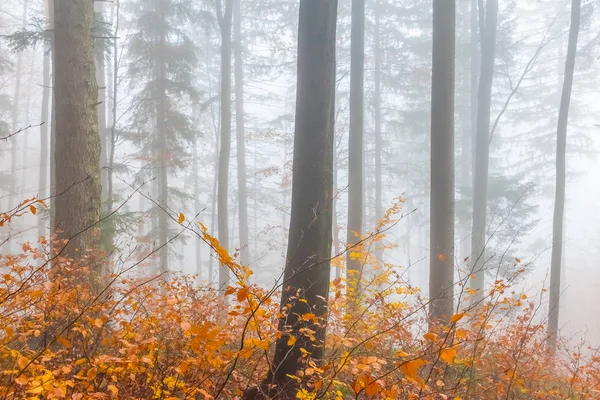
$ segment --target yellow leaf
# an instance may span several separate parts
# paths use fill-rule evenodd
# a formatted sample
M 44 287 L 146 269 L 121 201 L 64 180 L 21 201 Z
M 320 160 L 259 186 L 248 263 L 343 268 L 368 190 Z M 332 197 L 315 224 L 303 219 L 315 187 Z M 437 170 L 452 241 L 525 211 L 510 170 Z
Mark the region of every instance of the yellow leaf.
M 521 297 L 521 299 L 525 300 L 526 299 L 529 297 L 525 294 L 522 294 Z
M 293 346 L 296 342 L 296 337 L 292 335 L 290 335 L 288 339 L 287 344 L 289 346 Z
M 185 221 L 185 217 L 183 213 L 179 213 L 178 222 L 180 224 L 181 224 Z
M 36 207 L 32 205 L 30 205 L 29 210 L 30 208 L 30 212 L 34 215 L 36 215 L 37 211 Z
M 116 395 L 118 392 L 118 388 L 114 385 L 110 384 L 112 385 L 108 385 L 108 388 L 110 392 L 114 395 Z
M 446 348 L 441 351 L 440 356 L 441 359 L 448 364 L 451 364 L 456 356 L 457 352 L 455 349 L 451 348 Z
M 437 336 L 436 334 L 432 332 L 429 332 L 424 335 L 424 339 L 435 342 L 436 340 L 437 342 Z
M 302 320 L 307 321 L 312 320 L 316 320 L 316 318 L 315 314 L 312 313 L 302 314 Z
M 29 360 L 25 357 L 20 357 L 17 362 L 17 366 L 18 365 L 20 369 L 24 369 L 28 366 L 29 362 Z
M 453 323 L 456 323 L 462 319 L 465 315 L 465 313 L 458 313 L 454 315 L 453 315 L 451 319 L 452 324 Z

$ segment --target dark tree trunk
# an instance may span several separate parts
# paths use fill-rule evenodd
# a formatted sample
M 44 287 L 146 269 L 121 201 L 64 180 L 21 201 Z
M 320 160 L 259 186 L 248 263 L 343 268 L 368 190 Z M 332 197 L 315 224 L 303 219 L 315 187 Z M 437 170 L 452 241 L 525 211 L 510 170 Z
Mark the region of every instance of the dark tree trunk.
M 281 338 L 277 341 L 271 370 L 261 389 L 265 389 L 271 384 L 277 385 L 267 393 L 275 399 L 296 399 L 298 384 L 290 375 L 296 375 L 297 370 L 303 368 L 301 348 L 309 352 L 311 358 L 318 362 L 324 355 L 332 241 L 332 211 L 335 71 L 335 46 L 337 1 L 301 0 L 300 9 L 298 48 L 298 64 L 292 190 L 292 203 L 289 238 L 281 304 L 283 316 L 279 323 Z M 304 327 L 315 331 L 314 342 L 300 332 Z M 320 322 L 306 321 L 299 317 L 308 313 L 313 313 Z M 262 398 L 255 389 L 246 393 L 245 398 Z M 297 342 L 292 346 L 288 345 L 289 335 L 296 336 Z
M 431 192 L 430 215 L 430 280 L 429 284 L 430 308 L 430 324 L 440 321 L 448 321 L 453 312 L 454 256 L 454 205 L 455 201 L 454 172 L 454 104 L 455 62 L 455 0 L 433 2 L 433 39 L 431 117 Z
M 61 253 L 68 257 L 79 258 L 87 251 L 99 249 L 99 226 L 101 194 L 100 171 L 100 138 L 98 132 L 97 89 L 94 60 L 94 7 L 93 2 L 81 0 L 55 0 L 54 16 L 55 83 L 54 81 L 56 131 L 55 158 L 56 169 L 55 173 L 57 198 L 54 230 L 59 231 L 62 237 L 70 240 Z
M 497 28 L 498 0 L 487 0 L 484 27 L 481 33 L 482 39 L 480 75 L 478 88 L 477 115 L 477 129 L 475 141 L 475 160 L 473 176 L 473 214 L 471 252 L 471 270 L 475 277 L 471 282 L 471 287 L 476 291 L 472 299 L 473 304 L 478 303 L 483 299 L 485 272 L 485 253 L 487 202 L 489 157 L 489 143 L 491 98 L 495 59 L 496 34 Z
M 347 244 L 351 249 L 347 254 L 348 289 L 352 295 L 358 295 L 362 273 L 362 265 L 360 259 L 351 255 L 362 250 L 359 248 L 355 248 L 361 239 L 363 226 L 363 197 L 364 193 L 363 172 L 363 156 L 364 104 L 364 56 L 365 14 L 365 0 L 352 0 L 351 39 L 351 66 L 350 89 L 350 123 L 348 169 L 348 211 Z
M 231 57 L 231 33 L 233 0 L 225 0 L 225 9 L 222 8 L 221 0 L 216 0 L 217 15 L 221 33 L 221 86 L 220 95 L 221 105 L 220 109 L 221 119 L 221 132 L 218 179 L 218 238 L 220 245 L 227 249 L 229 244 L 228 207 L 228 192 L 229 168 L 231 145 L 231 117 L 232 113 L 231 100 L 231 66 L 232 62 Z M 219 291 L 223 295 L 229 280 L 229 272 L 228 268 L 223 267 L 219 269 Z
M 248 265 L 250 261 L 249 245 L 247 200 L 246 175 L 245 135 L 244 112 L 244 90 L 242 46 L 241 21 L 241 0 L 234 0 L 234 8 L 233 12 L 234 28 L 235 82 L 236 124 L 237 158 L 238 202 L 239 210 L 240 260 L 243 265 Z
M 570 104 L 580 23 L 581 5 L 581 0 L 572 0 L 571 11 L 571 21 L 562 93 L 559 112 L 557 132 L 556 175 L 556 186 L 553 225 L 553 235 L 551 263 L 551 277 L 549 301 L 548 332 L 548 347 L 552 353 L 556 353 L 559 319 L 561 276 L 561 266 L 563 243 L 563 233 L 565 198 L 566 170 L 566 151 L 568 116 Z

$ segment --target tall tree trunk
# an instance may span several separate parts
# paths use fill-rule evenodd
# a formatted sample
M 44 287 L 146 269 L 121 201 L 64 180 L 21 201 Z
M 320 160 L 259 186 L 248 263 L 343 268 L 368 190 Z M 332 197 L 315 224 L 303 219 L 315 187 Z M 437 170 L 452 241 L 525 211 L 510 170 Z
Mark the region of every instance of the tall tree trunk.
M 50 45 L 44 46 L 43 71 L 42 105 L 41 116 L 42 124 L 40 127 L 40 170 L 38 196 L 43 199 L 48 197 L 48 179 L 49 145 L 49 134 L 50 118 L 49 111 L 51 88 L 51 82 L 50 59 L 52 50 Z M 46 237 L 47 233 L 45 218 L 38 217 L 38 237 Z
M 168 162 L 170 157 L 168 144 L 166 120 L 167 116 L 167 105 L 165 101 L 167 95 L 166 90 L 166 61 L 164 57 L 166 44 L 166 32 L 161 35 L 158 52 L 159 55 L 156 74 L 157 95 L 156 112 L 158 177 L 157 181 L 158 189 L 158 203 L 168 211 Z M 158 217 L 159 244 L 160 248 L 159 253 L 160 273 L 168 275 L 170 271 L 169 267 L 168 250 L 168 216 L 165 210 L 159 210 Z M 168 1 L 158 1 L 158 12 L 162 21 L 160 25 L 166 24 L 166 9 L 171 6 Z
M 100 161 L 102 189 L 102 201 L 106 203 L 108 192 L 108 181 L 107 168 L 108 160 L 107 141 L 108 137 L 107 130 L 106 107 L 107 109 L 106 98 L 106 67 L 104 45 L 105 47 L 105 39 L 96 39 L 95 43 L 96 47 L 95 53 L 96 57 L 96 78 L 98 86 L 98 128 L 101 141 L 101 156 Z M 104 23 L 104 2 L 95 2 L 95 11 L 96 15 L 99 19 L 100 23 Z
M 563 86 L 558 120 L 557 133 L 556 176 L 556 185 L 553 224 L 553 241 L 551 261 L 551 277 L 549 303 L 549 310 L 547 335 L 548 339 L 548 347 L 553 354 L 556 352 L 559 319 L 561 276 L 561 261 L 563 241 L 563 233 L 566 177 L 566 149 L 568 118 L 571 96 L 580 23 L 581 5 L 581 0 L 572 0 L 571 7 L 571 20 Z
M 201 208 L 200 195 L 200 184 L 198 174 L 199 170 L 198 165 L 198 155 L 197 146 L 198 144 L 196 140 L 193 145 L 193 166 L 192 166 L 194 193 L 195 205 L 194 203 L 195 213 L 199 213 Z M 201 279 L 202 267 L 202 255 L 201 248 L 202 242 L 199 240 L 195 240 L 195 274 L 197 275 L 197 279 L 198 283 Z
M 16 77 L 11 117 L 12 121 L 11 126 L 11 133 L 15 133 L 20 129 L 19 124 L 20 110 L 21 88 L 23 65 L 23 53 L 19 52 L 17 56 L 16 71 Z M 20 139 L 20 135 L 16 135 L 11 138 L 11 157 L 10 172 L 9 199 L 9 209 L 12 209 L 17 206 L 18 201 L 16 170 L 17 172 L 17 157 L 18 143 Z M 28 0 L 23 1 L 22 19 L 21 23 L 23 28 L 25 28 L 27 22 L 28 6 Z M 13 238 L 7 242 L 8 252 L 11 253 Z M 13 230 L 11 225 L 11 236 Z
M 483 298 L 485 275 L 485 256 L 487 201 L 489 158 L 489 143 L 491 99 L 494 70 L 498 7 L 498 0 L 487 0 L 485 15 L 485 21 L 484 28 L 481 33 L 482 38 L 480 76 L 478 88 L 477 129 L 475 141 L 475 162 L 473 176 L 473 216 L 471 244 L 471 270 L 475 277 L 471 282 L 471 287 L 476 291 L 472 299 L 473 304 L 479 303 Z
M 216 0 L 217 15 L 221 33 L 221 88 L 220 92 L 221 104 L 221 142 L 219 158 L 218 187 L 218 238 L 221 246 L 227 249 L 229 242 L 228 209 L 228 190 L 229 168 L 231 145 L 231 117 L 232 113 L 231 106 L 231 33 L 233 0 L 225 0 L 225 8 L 222 7 L 221 0 Z M 223 295 L 229 280 L 229 270 L 225 267 L 219 268 L 219 291 Z
M 113 42 L 112 87 L 112 120 L 110 134 L 110 140 L 107 146 L 109 147 L 108 161 L 107 182 L 108 187 L 107 192 L 107 214 L 111 213 L 113 209 L 114 191 L 114 187 L 113 183 L 115 158 L 117 125 L 118 85 L 118 71 L 119 67 L 118 48 L 118 36 L 120 25 L 120 1 L 117 0 L 113 7 L 113 15 L 114 37 Z M 110 246 L 112 247 L 113 238 L 107 239 Z
M 455 201 L 454 172 L 454 102 L 455 64 L 455 17 L 456 0 L 433 2 L 433 47 L 431 113 L 431 192 L 430 215 L 430 279 L 429 283 L 430 309 L 430 325 L 440 321 L 448 321 L 453 312 L 454 256 L 454 205 Z
M 272 367 L 261 389 L 278 399 L 295 399 L 298 386 L 296 380 L 289 377 L 305 367 L 300 349 L 306 350 L 317 363 L 324 355 L 329 289 L 332 234 L 333 158 L 335 78 L 335 48 L 337 1 L 301 0 L 298 39 L 298 63 L 292 189 L 292 204 L 289 237 L 281 303 L 282 316 L 279 322 L 279 329 L 282 333 L 276 344 Z M 263 398 L 255 387 L 244 394 L 246 399 Z M 303 329 L 314 330 L 314 341 L 301 333 Z M 310 313 L 320 322 L 305 321 L 301 316 Z M 293 346 L 288 345 L 289 335 L 293 335 L 297 341 Z
M 355 257 L 354 253 L 361 251 L 360 246 L 356 247 L 362 238 L 364 181 L 363 172 L 363 154 L 364 140 L 363 136 L 364 124 L 364 70 L 365 0 L 352 0 L 351 41 L 350 111 L 349 155 L 348 160 L 348 211 L 347 246 L 352 249 L 347 253 L 348 292 L 355 296 L 359 290 L 362 273 L 362 263 L 360 257 Z
M 237 160 L 238 200 L 239 210 L 240 260 L 243 265 L 248 265 L 250 261 L 248 225 L 248 216 L 246 176 L 245 133 L 243 87 L 244 83 L 243 74 L 242 42 L 241 25 L 241 0 L 234 0 L 234 8 L 233 12 L 234 28 L 235 82 L 236 125 L 237 155 Z
M 378 222 L 383 216 L 382 179 L 382 153 L 383 147 L 381 126 L 382 122 L 381 109 L 381 74 L 382 62 L 380 28 L 381 9 L 380 0 L 375 0 L 374 12 L 375 24 L 373 36 L 374 46 L 374 91 L 373 104 L 374 108 L 375 160 L 375 217 Z M 375 253 L 378 263 L 381 263 L 383 248 L 382 243 L 377 243 L 375 249 Z
M 56 165 L 56 212 L 54 229 L 70 241 L 63 250 L 63 255 L 77 259 L 86 251 L 92 251 L 99 248 L 99 228 L 101 187 L 100 178 L 100 139 L 98 134 L 97 87 L 95 76 L 94 53 L 94 9 L 93 2 L 78 0 L 56 0 L 54 12 L 55 20 L 54 36 L 55 62 L 55 82 L 54 87 L 56 106 L 55 112 L 56 122 L 56 151 L 54 156 Z

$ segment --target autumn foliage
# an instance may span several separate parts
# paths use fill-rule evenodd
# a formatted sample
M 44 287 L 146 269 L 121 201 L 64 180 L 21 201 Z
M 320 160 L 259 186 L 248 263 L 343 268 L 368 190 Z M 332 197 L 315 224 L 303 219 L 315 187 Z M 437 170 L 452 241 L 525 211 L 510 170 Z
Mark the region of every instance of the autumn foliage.
M 226 292 L 230 300 L 227 310 L 215 289 L 184 276 L 161 277 L 133 275 L 145 266 L 142 261 L 105 261 L 113 271 L 100 288 L 87 284 L 98 258 L 76 263 L 51 254 L 51 242 L 41 237 L 39 244 L 24 244 L 19 254 L 2 256 L 3 267 L 0 288 L 0 399 L 189 399 L 236 398 L 266 375 L 274 342 L 284 334 L 291 346 L 299 339 L 277 328 L 280 286 L 267 289 L 248 283 L 253 271 L 235 261 L 201 225 L 199 235 L 212 249 L 224 268 L 229 268 L 235 279 Z M 456 291 L 461 293 L 460 312 L 451 317 L 449 325 L 427 328 L 427 302 L 418 289 L 405 283 L 399 266 L 378 264 L 368 251 L 383 239 L 383 230 L 365 236 L 353 255 L 378 274 L 363 277 L 360 296 L 346 296 L 346 283 L 341 279 L 332 281 L 329 320 L 320 320 L 309 312 L 300 318 L 327 325 L 326 359 L 316 360 L 305 350 L 294 379 L 300 383 L 297 399 L 566 399 L 591 399 L 600 397 L 600 357 L 590 348 L 566 349 L 553 361 L 547 355 L 543 323 L 538 321 L 541 300 L 514 293 L 511 279 L 497 281 L 490 287 L 484 304 L 469 308 L 465 281 L 459 284 Z M 394 224 L 400 207 L 387 213 L 382 224 Z M 311 339 L 313 332 L 307 329 L 301 333 Z

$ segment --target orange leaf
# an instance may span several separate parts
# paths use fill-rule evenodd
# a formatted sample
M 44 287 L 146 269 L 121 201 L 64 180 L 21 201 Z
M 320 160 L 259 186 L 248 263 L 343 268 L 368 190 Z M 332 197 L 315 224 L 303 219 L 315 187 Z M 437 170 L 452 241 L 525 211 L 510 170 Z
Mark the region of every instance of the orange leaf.
M 451 319 L 452 324 L 453 323 L 456 323 L 462 319 L 465 315 L 465 313 L 458 313 L 454 315 L 453 315 Z
M 429 332 L 424 335 L 424 339 L 435 342 L 436 340 L 437 342 L 437 336 L 436 334 L 432 332 Z
M 415 381 L 418 377 L 418 372 L 419 368 L 428 363 L 428 361 L 420 359 L 417 359 L 406 362 L 401 367 L 402 371 L 408 379 Z
M 446 348 L 441 351 L 440 356 L 441 359 L 448 364 L 451 364 L 456 356 L 457 352 L 455 349 L 451 348 Z
M 178 222 L 180 224 L 181 224 L 185 221 L 185 217 L 183 213 L 179 213 Z
M 24 369 L 28 366 L 29 362 L 29 360 L 25 357 L 20 357 L 17 362 L 17 366 L 18 365 L 20 369 Z
M 34 215 L 36 215 L 37 211 L 36 207 L 32 205 L 30 205 L 29 210 L 30 208 L 30 212 Z
M 288 339 L 287 344 L 289 346 L 293 346 L 296 342 L 296 337 L 292 335 L 290 335 Z
M 29 381 L 27 377 L 22 376 L 16 379 L 15 378 L 15 383 L 17 383 L 19 385 L 24 386 L 22 385 L 27 385 Z

